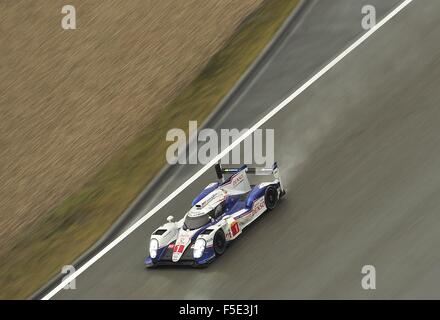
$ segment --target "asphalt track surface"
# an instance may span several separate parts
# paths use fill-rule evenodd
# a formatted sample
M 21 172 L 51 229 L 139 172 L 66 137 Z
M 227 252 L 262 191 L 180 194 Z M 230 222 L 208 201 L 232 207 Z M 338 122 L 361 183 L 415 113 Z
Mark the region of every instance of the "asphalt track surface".
M 206 269 L 170 268 L 147 270 L 142 263 L 146 255 L 149 235 L 170 214 L 180 218 L 189 207 L 191 200 L 203 186 L 215 178 L 212 171 L 204 175 L 77 278 L 77 290 L 62 290 L 53 298 L 60 299 L 208 299 L 407 298 L 440 298 L 440 253 L 438 249 L 440 222 L 440 92 L 438 86 L 440 75 L 440 28 L 438 21 L 440 2 L 436 0 L 416 0 L 406 8 L 265 124 L 265 128 L 275 128 L 275 152 L 288 193 L 275 211 L 263 216 L 242 235 L 222 256 Z M 360 24 L 362 4 L 375 4 L 380 18 L 397 5 L 400 1 L 324 1 L 309 1 L 271 55 L 219 116 L 214 118 L 215 128 L 249 127 L 363 33 Z M 142 203 L 141 209 L 150 208 L 199 168 L 187 165 L 174 168 L 164 176 L 159 188 Z M 374 264 L 377 274 L 377 290 L 366 291 L 361 288 L 361 267 Z

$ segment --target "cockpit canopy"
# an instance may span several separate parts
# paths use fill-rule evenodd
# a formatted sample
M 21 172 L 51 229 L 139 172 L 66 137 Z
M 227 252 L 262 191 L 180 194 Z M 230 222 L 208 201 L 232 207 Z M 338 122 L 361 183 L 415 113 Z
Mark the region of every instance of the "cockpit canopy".
M 224 203 L 220 203 L 214 208 L 209 211 L 202 212 L 198 213 L 199 208 L 195 205 L 185 217 L 184 224 L 184 228 L 191 230 L 198 229 L 211 222 L 211 219 L 216 219 L 223 215 L 224 211 Z

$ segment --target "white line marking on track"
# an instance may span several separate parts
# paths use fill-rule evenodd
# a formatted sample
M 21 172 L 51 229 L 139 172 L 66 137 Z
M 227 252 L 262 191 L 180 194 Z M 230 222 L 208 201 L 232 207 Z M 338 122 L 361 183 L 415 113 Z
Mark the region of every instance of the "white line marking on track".
M 228 153 L 256 130 L 260 127 L 320 78 L 351 52 L 389 21 L 414 0 L 405 0 L 372 28 L 346 49 L 306 82 L 299 88 L 268 113 L 247 131 L 196 173 L 147 213 L 93 257 L 85 263 L 76 271 L 66 278 L 57 286 L 42 298 L 42 300 L 49 300 L 66 286 L 70 282 L 76 278 L 134 231 L 152 216 L 173 199 Z

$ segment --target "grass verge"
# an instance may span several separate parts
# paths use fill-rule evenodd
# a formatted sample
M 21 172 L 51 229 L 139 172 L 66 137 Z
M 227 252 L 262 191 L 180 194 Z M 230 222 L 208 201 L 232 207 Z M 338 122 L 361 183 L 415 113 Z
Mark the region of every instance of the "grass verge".
M 248 16 L 221 50 L 215 54 L 196 79 L 154 118 L 154 125 L 147 128 L 127 146 L 123 148 L 87 183 L 79 190 L 68 198 L 19 238 L 15 246 L 1 257 L 0 274 L 1 299 L 25 298 L 29 296 L 60 271 L 62 266 L 72 261 L 97 241 L 166 163 L 164 155 L 169 144 L 165 140 L 166 132 L 172 128 L 187 128 L 188 120 L 196 120 L 202 124 L 220 101 L 231 89 L 240 77 L 268 43 L 300 0 L 265 0 L 261 6 Z

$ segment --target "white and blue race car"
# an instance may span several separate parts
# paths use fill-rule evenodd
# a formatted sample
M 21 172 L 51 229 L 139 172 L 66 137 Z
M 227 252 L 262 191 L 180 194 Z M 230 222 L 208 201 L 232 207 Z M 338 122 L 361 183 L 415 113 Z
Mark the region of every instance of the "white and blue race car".
M 150 240 L 149 255 L 145 261 L 147 268 L 162 265 L 178 265 L 205 266 L 224 253 L 229 243 L 237 238 L 245 228 L 265 212 L 274 209 L 279 199 L 286 194 L 282 184 L 278 167 L 276 163 L 270 168 L 250 168 L 246 166 L 239 168 L 223 168 L 219 163 L 215 167 L 219 181 L 209 184 L 193 201 L 190 209 L 181 220 L 174 222 L 172 215 L 167 218 L 168 222 L 156 229 L 152 234 Z M 263 175 L 272 175 L 274 180 L 251 185 L 248 179 L 248 174 Z M 230 176 L 225 178 L 225 174 Z

